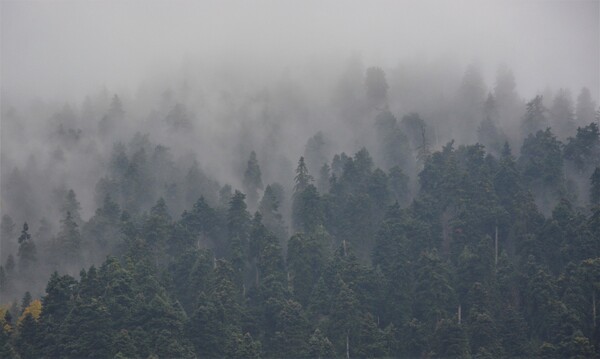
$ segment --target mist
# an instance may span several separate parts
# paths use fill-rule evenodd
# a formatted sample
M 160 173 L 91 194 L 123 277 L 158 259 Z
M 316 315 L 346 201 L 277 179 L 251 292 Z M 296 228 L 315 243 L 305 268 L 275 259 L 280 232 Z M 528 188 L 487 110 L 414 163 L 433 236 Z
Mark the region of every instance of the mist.
M 422 2 L 394 1 L 377 1 L 367 6 L 361 2 L 311 1 L 295 4 L 272 1 L 245 2 L 239 1 L 174 2 L 98 1 L 91 2 L 61 1 L 44 2 L 4 1 L 2 8 L 2 55 L 3 98 L 17 95 L 57 100 L 72 99 L 81 101 L 81 94 L 103 85 L 116 92 L 134 92 L 143 81 L 159 73 L 171 74 L 182 67 L 217 66 L 228 64 L 253 73 L 257 70 L 279 73 L 287 68 L 300 72 L 310 62 L 339 67 L 339 62 L 357 52 L 366 64 L 389 68 L 406 59 L 447 59 L 463 64 L 476 61 L 483 63 L 486 81 L 491 82 L 497 66 L 502 63 L 510 65 L 519 81 L 520 92 L 528 98 L 547 87 L 590 88 L 594 99 L 599 98 L 598 1 L 426 1 Z M 54 89 L 57 83 L 61 83 L 61 92 Z
M 547 122 L 561 142 L 575 136 L 577 127 L 588 126 L 600 101 L 600 5 L 599 1 L 377 1 L 369 3 L 355 1 L 253 2 L 233 1 L 3 1 L 1 5 L 1 214 L 10 216 L 17 227 L 1 241 L 0 260 L 5 263 L 9 254 L 16 257 L 18 231 L 26 221 L 42 249 L 57 237 L 67 208 L 78 209 L 80 229 L 94 217 L 108 194 L 135 218 L 143 218 L 158 200 L 163 197 L 173 219 L 190 209 L 201 195 L 215 208 L 227 207 L 227 190 L 247 192 L 244 176 L 253 150 L 260 167 L 263 185 L 278 184 L 283 190 L 280 200 L 283 218 L 290 231 L 295 169 L 301 155 L 324 195 L 330 178 L 319 178 L 323 164 L 337 165 L 365 148 L 384 172 L 398 166 L 407 178 L 406 193 L 392 198 L 405 207 L 418 195 L 425 143 L 429 152 L 438 151 L 454 139 L 456 146 L 483 143 L 487 152 L 497 157 L 506 141 L 516 156 L 529 132 L 522 130 L 527 102 L 543 94 L 545 108 L 554 109 Z M 76 276 L 82 264 L 100 263 L 115 248 L 96 251 L 89 248 L 79 263 L 62 267 L 54 262 L 40 264 L 41 273 L 59 268 Z M 574 203 L 586 207 L 590 168 L 567 175 Z M 485 101 L 489 93 L 499 102 L 493 140 L 482 134 Z M 123 158 L 137 165 L 141 177 L 151 179 L 115 190 L 116 183 L 125 176 L 117 161 Z M 559 199 L 535 192 L 536 202 L 547 216 Z M 575 117 L 567 126 L 555 114 L 565 105 Z M 251 213 L 258 209 L 264 186 L 247 202 Z M 34 281 L 29 277 L 15 284 L 15 299 Z M 377 87 L 387 86 L 383 94 L 369 94 L 369 70 Z M 584 87 L 589 93 L 584 112 L 576 109 Z M 34 284 L 40 294 L 47 277 Z M 71 189 L 77 198 L 67 199 Z

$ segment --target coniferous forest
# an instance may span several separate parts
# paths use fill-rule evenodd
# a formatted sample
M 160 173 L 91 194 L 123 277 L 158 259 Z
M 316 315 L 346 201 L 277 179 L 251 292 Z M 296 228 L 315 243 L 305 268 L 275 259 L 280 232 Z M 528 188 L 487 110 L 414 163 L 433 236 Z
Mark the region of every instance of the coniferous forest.
M 321 63 L 269 73 L 259 66 L 230 62 L 216 66 L 189 62 L 166 75 L 151 76 L 134 91 L 100 87 L 61 100 L 29 99 L 2 89 L 2 112 L 0 258 L 0 358 L 600 358 L 600 108 L 595 101 L 598 87 L 551 88 L 530 92 L 520 90 L 518 77 L 508 64 L 495 67 L 490 78 L 476 61 L 459 65 L 449 60 L 398 60 L 391 66 L 378 66 L 355 54 L 332 64 Z

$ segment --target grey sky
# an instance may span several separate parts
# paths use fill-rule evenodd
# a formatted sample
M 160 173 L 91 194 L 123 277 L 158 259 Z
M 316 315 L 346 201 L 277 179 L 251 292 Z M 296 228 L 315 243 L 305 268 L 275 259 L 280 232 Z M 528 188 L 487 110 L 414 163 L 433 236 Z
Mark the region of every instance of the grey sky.
M 600 89 L 600 1 L 418 1 L 189 1 L 2 1 L 1 75 L 3 96 L 39 96 L 50 98 L 67 97 L 79 102 L 84 94 L 103 84 L 113 89 L 125 88 L 134 91 L 139 82 L 154 73 L 177 69 L 187 60 L 213 64 L 221 61 L 242 62 L 251 66 L 272 66 L 276 68 L 298 65 L 314 59 L 342 60 L 354 53 L 360 53 L 366 65 L 394 66 L 402 59 L 417 56 L 432 58 L 450 55 L 465 64 L 472 61 L 481 62 L 489 86 L 493 85 L 493 75 L 498 64 L 505 63 L 514 69 L 520 91 L 526 97 L 546 87 L 571 87 L 575 96 L 583 85 L 589 87 L 597 101 Z

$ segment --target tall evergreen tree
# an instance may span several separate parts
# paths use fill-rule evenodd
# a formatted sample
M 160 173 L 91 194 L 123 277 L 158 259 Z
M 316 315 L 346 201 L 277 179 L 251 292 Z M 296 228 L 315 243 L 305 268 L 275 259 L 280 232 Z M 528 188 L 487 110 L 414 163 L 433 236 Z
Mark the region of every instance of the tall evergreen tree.
M 581 91 L 577 98 L 577 102 L 575 112 L 577 123 L 580 126 L 586 125 L 590 123 L 595 121 L 595 111 L 596 105 L 592 99 L 590 91 L 587 87 L 583 87 Z
M 248 201 L 251 206 L 256 206 L 258 199 L 258 190 L 263 190 L 263 185 L 261 177 L 261 173 L 259 165 L 257 159 L 256 154 L 253 150 L 247 163 L 247 167 L 244 174 L 243 182 Z
M 245 195 L 237 190 L 230 201 L 227 217 L 227 223 L 229 242 L 229 258 L 231 258 L 231 263 L 241 281 L 241 275 L 244 273 L 246 260 L 248 258 L 249 242 L 250 218 L 245 201 Z
M 66 212 L 66 216 L 61 222 L 61 226 L 60 231 L 56 238 L 57 250 L 59 251 L 58 255 L 65 261 L 70 264 L 79 264 L 82 259 L 82 255 L 81 251 L 82 247 L 82 238 L 78 226 L 70 212 Z
M 544 129 L 548 125 L 546 116 L 545 114 L 547 111 L 543 104 L 543 96 L 537 95 L 536 97 L 526 104 L 526 112 L 521 126 L 523 135 L 526 136 L 530 134 Z
M 387 93 L 389 86 L 386 80 L 385 73 L 381 68 L 377 67 L 371 67 L 366 70 L 365 85 L 367 103 L 372 107 L 376 109 L 381 109 L 387 106 Z
M 21 271 L 29 271 L 37 260 L 37 253 L 36 246 L 32 239 L 29 233 L 29 228 L 27 223 L 25 222 L 22 229 L 21 234 L 18 239 L 19 247 L 18 254 L 19 258 L 19 267 Z
M 263 197 L 259 205 L 259 212 L 261 213 L 264 225 L 282 241 L 287 238 L 287 229 L 283 220 L 283 217 L 280 211 L 280 202 L 277 191 L 281 186 L 276 183 L 271 185 L 267 185 L 264 192 Z
M 294 197 L 298 193 L 300 193 L 306 189 L 308 185 L 313 182 L 313 177 L 309 173 L 304 160 L 304 157 L 300 157 L 296 171 L 294 191 Z
M 590 185 L 591 183 L 590 192 L 590 205 L 600 207 L 600 167 L 596 167 L 591 177 L 590 178 Z

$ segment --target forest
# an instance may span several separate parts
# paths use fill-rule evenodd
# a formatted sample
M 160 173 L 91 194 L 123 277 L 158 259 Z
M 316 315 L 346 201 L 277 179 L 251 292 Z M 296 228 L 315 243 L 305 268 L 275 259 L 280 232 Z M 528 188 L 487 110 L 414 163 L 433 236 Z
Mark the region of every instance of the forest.
M 450 55 L 399 57 L 390 65 L 356 53 L 291 65 L 274 57 L 261 64 L 244 58 L 210 63 L 193 56 L 163 72 L 154 69 L 132 90 L 90 82 L 74 96 L 67 94 L 69 75 L 62 83 L 45 77 L 55 97 L 20 93 L 9 76 L 1 97 L 0 212 L 0 358 L 600 358 L 600 182 L 600 113 L 597 69 L 583 75 L 589 84 L 576 80 L 549 87 L 503 62 L 462 61 Z M 2 64 L 3 77 L 10 67 Z
M 15 166 L 5 181 L 0 280 L 3 300 L 1 342 L 2 357 L 240 357 L 562 357 L 591 357 L 600 353 L 600 327 L 595 296 L 600 293 L 600 137 L 597 112 L 587 89 L 582 90 L 575 107 L 566 90 L 558 91 L 549 109 L 540 94 L 523 105 L 520 128 L 525 136 L 517 152 L 510 147 L 511 139 L 499 126 L 499 114 L 519 109 L 516 94 L 503 87 L 515 83 L 509 71 L 500 71 L 495 91 L 488 94 L 481 109 L 473 98 L 472 120 L 477 121 L 476 144 L 458 146 L 453 139 L 438 148 L 429 123 L 417 113 L 404 114 L 400 122 L 388 108 L 388 85 L 383 69 L 372 67 L 365 70 L 361 107 L 376 116 L 361 124 L 347 123 L 374 135 L 373 155 L 363 146 L 355 154 L 338 153 L 328 158 L 331 141 L 322 131 L 309 138 L 286 184 L 263 182 L 260 157 L 251 150 L 235 187 L 213 180 L 194 159 L 188 169 L 181 167 L 188 159 L 175 160 L 169 149 L 137 131 L 128 143 L 114 142 L 94 191 L 97 207 L 91 217 L 84 218 L 75 190 L 59 187 L 50 194 L 59 223 L 15 221 L 8 210 L 36 218 L 34 184 L 47 169 L 31 158 L 23 168 Z M 59 165 L 75 152 L 88 150 L 89 142 L 106 131 L 115 131 L 127 117 L 126 106 L 115 94 L 92 134 L 68 126 L 86 120 L 63 108 L 51 120 L 58 124 L 52 132 L 41 134 L 57 147 L 47 165 Z M 193 125 L 181 104 L 175 104 L 164 118 L 164 125 L 174 131 Z M 459 89 L 463 97 L 482 94 L 477 71 L 469 66 Z M 570 134 L 562 142 L 553 130 Z

